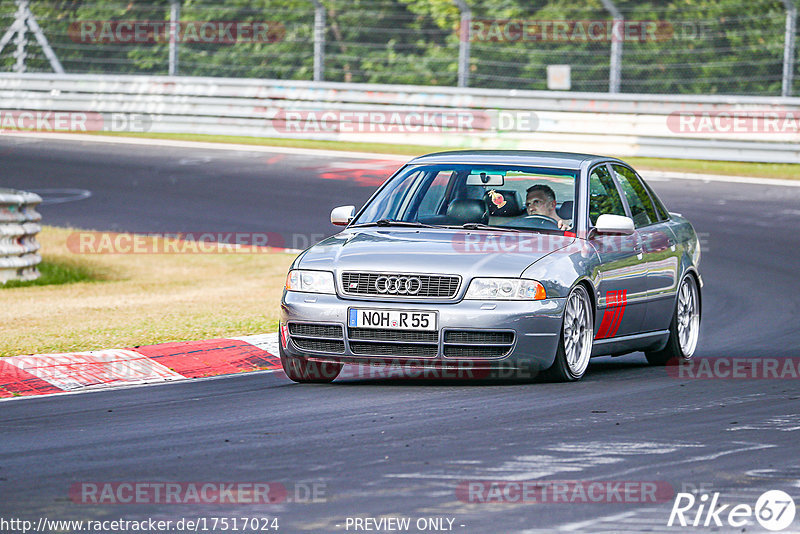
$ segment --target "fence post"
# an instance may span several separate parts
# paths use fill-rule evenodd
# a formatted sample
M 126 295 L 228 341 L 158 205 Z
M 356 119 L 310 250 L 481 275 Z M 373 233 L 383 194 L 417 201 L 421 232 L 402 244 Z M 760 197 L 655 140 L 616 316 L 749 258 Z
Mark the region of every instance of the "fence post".
M 609 93 L 618 93 L 620 90 L 622 62 L 622 51 L 623 39 L 622 41 L 624 19 L 621 13 L 614 4 L 612 0 L 601 0 L 606 10 L 610 13 L 613 18 L 612 27 L 612 36 L 610 62 L 609 83 Z
M 794 73 L 794 68 L 796 24 L 797 18 L 797 8 L 794 0 L 783 0 L 786 8 L 786 23 L 785 28 L 784 51 L 782 86 L 782 96 L 787 97 L 791 96 Z
M 467 87 L 469 83 L 470 45 L 470 29 L 472 17 L 471 11 L 465 0 L 454 0 L 460 12 L 459 39 L 458 81 L 458 87 Z
M 321 0 L 313 0 L 315 9 L 314 22 L 314 56 L 313 81 L 324 81 L 325 47 L 326 11 Z
M 27 55 L 26 50 L 27 40 L 25 19 L 26 21 L 27 0 L 18 0 L 18 8 L 15 16 L 15 20 L 14 24 L 17 29 L 15 39 L 16 48 L 14 55 L 16 62 L 13 70 L 18 73 L 24 73 L 26 70 L 26 59 Z
M 36 20 L 28 5 L 28 0 L 17 0 L 18 9 L 14 21 L 4 35 L 0 39 L 0 53 L 10 41 L 12 37 L 16 37 L 15 42 L 17 49 L 14 54 L 17 61 L 14 68 L 15 72 L 24 72 L 26 69 L 25 60 L 27 59 L 26 48 L 27 44 L 26 31 L 26 26 L 33 34 L 56 73 L 63 74 L 64 70 L 54 51 L 51 48 L 47 39 Z
M 178 43 L 180 32 L 180 0 L 170 0 L 170 17 L 169 50 L 169 76 L 176 76 L 178 73 Z
M 33 32 L 34 36 L 41 47 L 51 66 L 56 73 L 62 74 L 65 72 L 55 53 L 49 44 L 47 39 L 29 8 L 26 8 L 27 22 L 28 28 Z

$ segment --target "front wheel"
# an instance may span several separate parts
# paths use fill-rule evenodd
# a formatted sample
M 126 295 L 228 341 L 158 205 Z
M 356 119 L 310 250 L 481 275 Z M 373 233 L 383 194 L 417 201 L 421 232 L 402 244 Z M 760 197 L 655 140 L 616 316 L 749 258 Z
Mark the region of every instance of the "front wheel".
M 292 381 L 300 383 L 330 383 L 338 376 L 343 366 L 341 363 L 323 362 L 310 361 L 304 358 L 293 356 L 285 352 L 282 346 L 279 349 L 281 362 L 286 376 Z
M 554 363 L 544 376 L 549 379 L 556 381 L 578 381 L 585 373 L 591 356 L 594 333 L 592 308 L 588 293 L 583 285 L 577 285 L 569 294 L 565 308 L 562 329 Z
M 648 362 L 653 365 L 665 365 L 671 360 L 680 363 L 689 361 L 693 356 L 697 345 L 700 321 L 700 311 L 699 296 L 696 281 L 692 275 L 687 274 L 682 281 L 678 291 L 678 297 L 672 320 L 669 329 L 669 338 L 664 348 L 658 351 L 645 352 Z

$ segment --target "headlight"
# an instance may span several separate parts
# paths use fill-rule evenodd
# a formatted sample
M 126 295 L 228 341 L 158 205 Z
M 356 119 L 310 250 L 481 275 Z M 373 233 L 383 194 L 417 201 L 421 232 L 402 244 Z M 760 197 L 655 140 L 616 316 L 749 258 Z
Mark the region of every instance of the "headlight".
M 546 293 L 544 287 L 538 282 L 534 280 L 522 279 L 488 278 L 474 278 L 470 284 L 465 299 L 486 300 L 541 300 L 546 298 Z
M 290 270 L 287 276 L 286 283 L 286 290 L 291 291 L 335 294 L 333 273 L 325 271 L 301 270 Z

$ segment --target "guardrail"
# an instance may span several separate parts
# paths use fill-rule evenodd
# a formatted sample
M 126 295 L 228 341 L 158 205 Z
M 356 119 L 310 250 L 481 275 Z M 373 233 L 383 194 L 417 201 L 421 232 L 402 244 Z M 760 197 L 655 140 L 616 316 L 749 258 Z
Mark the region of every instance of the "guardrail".
M 0 283 L 5 283 L 10 280 L 33 280 L 40 276 L 37 266 L 41 261 L 41 256 L 37 253 L 40 248 L 35 236 L 41 229 L 39 223 L 41 216 L 36 210 L 37 205 L 41 203 L 42 199 L 39 195 L 28 192 L 0 188 Z
M 358 84 L 280 80 L 138 76 L 27 74 L 1 73 L 0 78 L 0 110 L 63 111 L 97 113 L 92 122 L 94 129 L 294 138 L 472 148 L 560 150 L 603 153 L 626 157 L 659 157 L 716 160 L 800 163 L 800 98 L 586 93 L 547 91 L 496 90 L 443 87 Z M 442 128 L 421 132 L 408 127 L 382 129 L 378 123 L 391 113 L 451 113 L 461 111 L 474 114 L 475 126 L 466 130 Z M 763 122 L 740 128 L 720 129 L 701 122 L 704 117 L 711 121 L 728 113 L 751 113 L 779 117 L 765 128 Z M 311 111 L 339 113 L 383 112 L 354 127 L 321 122 Z M 680 116 L 694 116 L 699 119 L 685 129 Z M 736 125 L 731 118 L 725 124 Z

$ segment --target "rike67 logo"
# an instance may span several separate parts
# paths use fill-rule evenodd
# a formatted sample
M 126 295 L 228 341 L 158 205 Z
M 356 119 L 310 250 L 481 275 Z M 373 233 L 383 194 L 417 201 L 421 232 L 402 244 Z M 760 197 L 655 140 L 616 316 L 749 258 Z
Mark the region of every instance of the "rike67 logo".
M 691 493 L 677 493 L 667 526 L 718 527 L 727 526 L 742 529 L 752 522 L 753 517 L 763 528 L 772 531 L 781 531 L 791 526 L 796 514 L 796 509 L 794 501 L 791 496 L 781 490 L 770 490 L 760 495 L 754 506 L 745 503 L 735 504 L 719 504 L 720 493 L 716 492 L 711 495 L 705 493 L 698 496 Z

